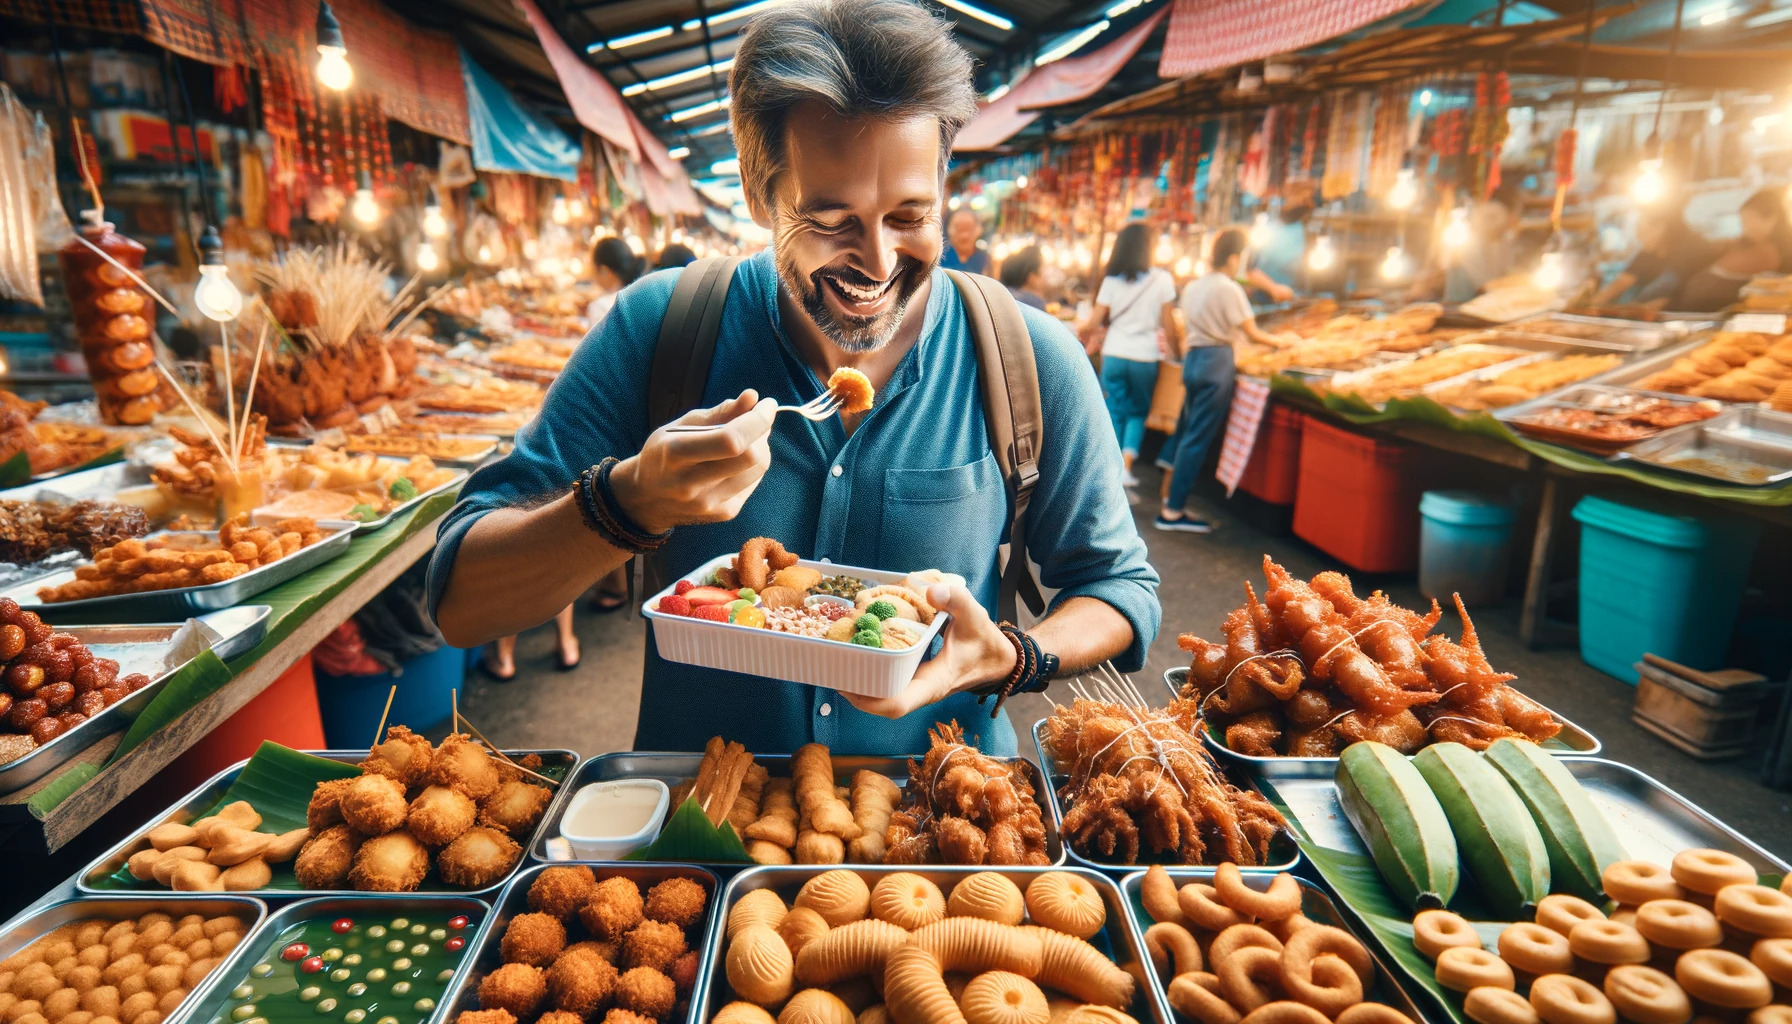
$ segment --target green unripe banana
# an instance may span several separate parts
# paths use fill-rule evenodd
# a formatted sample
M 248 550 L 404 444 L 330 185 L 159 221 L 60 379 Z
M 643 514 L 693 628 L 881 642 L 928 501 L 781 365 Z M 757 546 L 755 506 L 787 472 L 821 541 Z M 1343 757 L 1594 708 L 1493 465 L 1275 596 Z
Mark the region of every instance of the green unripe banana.
M 1458 885 L 1458 847 L 1444 810 L 1426 782 L 1406 756 L 1384 744 L 1366 741 L 1352 744 L 1341 755 L 1334 775 L 1340 802 L 1350 823 L 1368 847 L 1380 873 L 1405 908 L 1438 909 L 1452 900 Z
M 1475 751 L 1460 743 L 1436 743 L 1420 751 L 1412 762 L 1441 804 L 1456 839 L 1464 863 L 1492 907 L 1507 920 L 1529 920 L 1533 906 L 1550 892 L 1550 857 L 1544 840 L 1528 809 L 1505 777 Z
M 1600 904 L 1604 900 L 1601 877 L 1605 868 L 1627 856 L 1606 818 L 1593 804 L 1587 792 L 1565 764 L 1530 741 L 1503 738 L 1492 743 L 1483 756 L 1509 781 L 1537 824 L 1548 852 L 1554 888 Z

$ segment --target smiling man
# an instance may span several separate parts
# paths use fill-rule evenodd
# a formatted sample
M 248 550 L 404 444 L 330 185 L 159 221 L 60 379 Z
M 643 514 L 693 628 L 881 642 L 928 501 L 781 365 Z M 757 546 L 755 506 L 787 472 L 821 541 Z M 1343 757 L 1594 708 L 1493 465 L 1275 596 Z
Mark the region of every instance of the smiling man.
M 728 282 L 713 354 L 671 426 L 713 424 L 709 431 L 670 433 L 652 412 L 663 323 L 684 323 L 674 293 L 684 270 L 655 273 L 625 291 L 601 326 L 584 341 L 509 457 L 476 473 L 443 526 L 430 572 L 431 604 L 449 642 L 466 647 L 540 623 L 637 552 L 680 576 L 760 535 L 814 559 L 903 572 L 933 567 L 964 577 L 966 586 L 936 585 L 926 597 L 953 616 L 938 646 L 902 695 L 884 700 L 667 662 L 648 639 L 636 749 L 696 750 L 718 733 L 765 754 L 823 741 L 839 753 L 900 754 L 924 752 L 933 723 L 957 719 L 986 751 L 1015 754 L 1014 726 L 979 702 L 979 694 L 1034 689 L 1107 660 L 1136 671 L 1158 627 L 1157 584 L 1120 485 L 1120 455 L 1092 372 L 1078 345 L 1053 318 L 1026 309 L 1024 339 L 1037 367 L 1038 475 L 1020 523 L 1041 583 L 1055 591 L 1046 615 L 1026 630 L 994 621 L 1013 492 L 991 447 L 977 346 L 959 290 L 941 269 L 943 186 L 952 137 L 975 112 L 970 59 L 943 22 L 908 0 L 799 0 L 760 13 L 740 43 L 731 78 L 731 116 L 748 208 L 773 235 L 771 249 L 738 264 Z M 871 412 L 817 422 L 772 412 L 816 397 L 839 367 L 861 370 L 878 390 Z

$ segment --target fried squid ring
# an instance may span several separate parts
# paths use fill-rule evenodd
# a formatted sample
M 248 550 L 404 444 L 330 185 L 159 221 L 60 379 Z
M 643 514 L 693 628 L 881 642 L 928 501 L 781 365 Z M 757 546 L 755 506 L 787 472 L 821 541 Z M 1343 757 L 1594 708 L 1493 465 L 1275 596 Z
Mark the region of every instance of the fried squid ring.
M 1192 925 L 1203 930 L 1219 932 L 1243 922 L 1243 917 L 1236 911 L 1217 900 L 1217 890 L 1213 887 L 1202 883 L 1194 882 L 1181 887 L 1178 892 L 1178 904 L 1182 913 Z
M 1181 925 L 1165 922 L 1158 922 L 1147 929 L 1144 935 L 1144 944 L 1160 977 L 1172 977 L 1203 970 L 1204 962 L 1198 943 L 1190 932 Z
M 1710 849 L 1692 849 L 1679 852 L 1674 856 L 1670 870 L 1673 880 L 1687 890 L 1706 895 L 1715 895 L 1726 886 L 1737 884 L 1754 884 L 1759 881 L 1755 869 L 1739 857 L 1725 851 Z
M 1413 921 L 1413 942 L 1418 951 L 1427 958 L 1435 961 L 1445 949 L 1456 947 L 1482 947 L 1481 939 L 1467 920 L 1452 912 L 1445 910 L 1426 910 L 1418 914 Z
M 1329 1020 L 1318 1011 L 1301 1003 L 1289 1001 L 1276 1001 L 1253 1010 L 1242 1019 L 1241 1024 L 1330 1024 Z
M 1286 949 L 1281 960 L 1283 987 L 1290 998 L 1315 1008 L 1329 1018 L 1334 1018 L 1350 1007 L 1361 1002 L 1365 994 L 1363 983 L 1348 964 L 1335 955 L 1325 954 L 1309 960 L 1290 963 Z
M 1699 949 L 1681 954 L 1674 967 L 1675 980 L 1694 999 L 1729 1009 L 1750 1009 L 1766 1005 L 1772 1001 L 1772 982 L 1759 967 L 1735 953 L 1717 949 Z
M 1361 1002 L 1345 1010 L 1335 1018 L 1336 1024 L 1415 1024 L 1409 1017 L 1392 1007 L 1382 1003 L 1370 1002 Z
M 1213 878 L 1213 885 L 1218 900 L 1226 906 L 1244 915 L 1263 921 L 1278 921 L 1289 917 L 1301 910 L 1301 890 L 1295 878 L 1287 873 L 1278 873 L 1266 891 L 1260 891 L 1249 886 L 1236 863 L 1228 862 L 1219 865 Z
M 1685 1024 L 1692 1017 L 1693 1007 L 1685 991 L 1669 976 L 1655 969 L 1639 965 L 1622 965 L 1612 969 L 1604 978 L 1603 991 L 1621 1016 L 1635 1024 Z
M 1574 926 L 1584 921 L 1601 920 L 1606 917 L 1601 910 L 1588 901 L 1568 894 L 1552 894 L 1539 901 L 1535 916 L 1536 923 L 1566 936 Z
M 1178 976 L 1172 980 L 1167 989 L 1168 1002 L 1178 1013 L 1204 1024 L 1239 1024 L 1240 1014 L 1219 994 L 1204 986 L 1201 982 L 1216 976 L 1198 972 Z
M 1597 988 L 1588 982 L 1572 975 L 1554 974 L 1537 979 L 1531 987 L 1530 1000 L 1532 1006 L 1545 1024 L 1616 1024 L 1616 1011 L 1610 1000 Z
M 1766 937 L 1792 937 L 1792 896 L 1775 889 L 1755 884 L 1733 884 L 1720 889 L 1715 898 L 1714 905 L 1715 916 L 1723 923 L 1755 936 Z
M 777 571 L 795 565 L 798 560 L 798 556 L 786 550 L 780 542 L 772 538 L 754 537 L 743 544 L 736 561 L 735 570 L 742 586 L 758 591 L 766 587 L 772 574 Z
M 1442 987 L 1465 993 L 1482 986 L 1491 986 L 1510 990 L 1516 988 L 1516 980 L 1511 966 L 1499 957 L 1479 947 L 1463 947 L 1446 948 L 1438 957 L 1435 967 L 1435 979 Z
M 1482 986 L 1469 991 L 1464 999 L 1464 1014 L 1477 1024 L 1541 1024 L 1541 1019 L 1528 1000 L 1515 992 L 1493 986 Z
M 1285 945 L 1263 927 L 1247 924 L 1237 924 L 1222 930 L 1210 943 L 1207 956 L 1208 962 L 1216 964 L 1243 948 L 1255 946 L 1272 949 L 1280 955 Z
M 1214 972 L 1218 978 L 1222 994 L 1231 1005 L 1247 1013 L 1276 1000 L 1282 975 L 1282 962 L 1280 954 L 1266 947 L 1243 947 L 1224 959 L 1214 959 Z
M 1293 965 L 1305 961 L 1309 962 L 1321 954 L 1332 954 L 1343 960 L 1353 970 L 1365 991 L 1374 983 L 1374 962 L 1368 951 L 1354 936 L 1340 928 L 1324 925 L 1316 925 L 1300 931 L 1290 938 L 1282 952 L 1284 965 Z
M 1177 889 L 1174 882 L 1162 865 L 1154 864 L 1147 868 L 1141 884 L 1141 900 L 1147 912 L 1155 922 L 1180 925 L 1187 924 L 1186 919 L 1180 908 Z

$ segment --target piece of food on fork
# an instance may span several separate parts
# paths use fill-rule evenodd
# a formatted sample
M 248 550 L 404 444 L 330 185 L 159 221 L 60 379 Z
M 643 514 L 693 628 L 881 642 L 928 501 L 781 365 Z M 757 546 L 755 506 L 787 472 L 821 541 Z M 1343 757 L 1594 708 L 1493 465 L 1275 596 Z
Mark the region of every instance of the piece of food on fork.
M 873 404 L 875 390 L 867 377 L 860 371 L 851 367 L 841 367 L 832 373 L 827 382 L 827 390 L 841 401 L 839 412 L 843 414 L 859 414 L 869 411 Z

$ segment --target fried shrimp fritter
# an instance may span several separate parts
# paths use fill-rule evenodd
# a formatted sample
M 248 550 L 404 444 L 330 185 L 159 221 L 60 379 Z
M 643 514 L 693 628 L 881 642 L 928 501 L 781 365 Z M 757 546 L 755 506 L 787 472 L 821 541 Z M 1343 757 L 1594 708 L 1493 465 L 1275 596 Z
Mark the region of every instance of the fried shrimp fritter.
M 552 792 L 544 787 L 517 780 L 501 783 L 497 790 L 481 805 L 479 822 L 519 838 L 526 836 L 538 821 L 552 798 Z
M 479 1005 L 488 1010 L 505 1010 L 522 1020 L 533 1020 L 546 1001 L 547 989 L 544 973 L 539 967 L 519 963 L 502 965 L 482 979 L 478 987 Z
M 670 971 L 672 964 L 688 950 L 683 928 L 645 919 L 623 938 L 623 962 L 628 968 L 649 967 L 662 972 Z
M 314 836 L 343 821 L 340 805 L 341 796 L 354 778 L 341 778 L 318 783 L 314 789 L 307 807 L 307 824 Z
M 434 750 L 427 738 L 417 735 L 402 724 L 388 728 L 385 740 L 372 748 L 367 759 L 358 764 L 365 772 L 386 775 L 409 787 L 421 782 L 428 771 Z
M 429 871 L 429 857 L 427 849 L 408 831 L 401 829 L 367 839 L 356 854 L 348 879 L 356 890 L 383 892 L 404 892 L 415 891 Z
M 550 866 L 539 873 L 527 892 L 527 904 L 533 910 L 550 914 L 564 921 L 574 917 L 591 898 L 597 886 L 594 874 L 588 866 Z
M 432 757 L 427 779 L 432 783 L 456 789 L 475 801 L 482 801 L 498 788 L 499 776 L 495 764 L 482 745 L 462 734 L 452 734 L 444 740 Z
M 644 919 L 644 902 L 637 884 L 631 879 L 620 877 L 610 877 L 597 884 L 588 902 L 579 912 L 580 920 L 591 934 L 601 940 L 610 941 L 619 939 Z
M 487 1010 L 464 1010 L 455 1019 L 455 1024 L 517 1024 L 517 1019 L 510 1011 L 502 1009 L 491 1009 Z
M 501 956 L 505 963 L 524 963 L 540 967 L 550 966 L 566 946 L 566 928 L 558 918 L 544 913 L 529 913 L 515 916 L 508 925 L 501 940 Z
M 443 880 L 453 885 L 465 888 L 482 888 L 505 876 L 517 862 L 522 852 L 521 847 L 501 831 L 482 826 L 474 826 L 464 832 L 437 855 L 437 868 Z
M 473 825 L 478 810 L 474 802 L 464 794 L 451 788 L 433 785 L 426 788 L 411 802 L 404 823 L 418 839 L 429 846 L 438 847 L 447 845 Z
M 625 971 L 618 980 L 614 995 L 617 1007 L 656 1019 L 667 1016 L 674 1007 L 677 997 L 675 983 L 668 976 L 652 968 L 638 967 Z
M 294 871 L 300 885 L 308 889 L 329 889 L 340 888 L 349 875 L 362 840 L 361 836 L 343 824 L 335 824 L 312 836 L 301 848 L 294 861 Z
M 648 919 L 685 928 L 692 926 L 701 918 L 707 903 L 707 895 L 700 884 L 689 878 L 675 877 L 659 882 L 650 889 L 645 900 L 644 914 Z
M 546 972 L 546 979 L 555 1007 L 588 1018 L 609 1002 L 619 973 L 609 961 L 594 951 L 572 947 L 561 955 Z
M 390 776 L 379 774 L 366 774 L 352 780 L 341 793 L 340 808 L 343 821 L 363 835 L 376 836 L 400 827 L 405 821 L 407 807 L 404 785 Z

